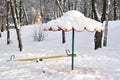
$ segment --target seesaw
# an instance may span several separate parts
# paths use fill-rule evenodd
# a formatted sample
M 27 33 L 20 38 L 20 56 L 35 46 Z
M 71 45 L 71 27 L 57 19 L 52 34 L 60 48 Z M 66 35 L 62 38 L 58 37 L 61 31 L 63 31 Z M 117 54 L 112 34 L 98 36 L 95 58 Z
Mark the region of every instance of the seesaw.
M 66 55 L 58 55 L 48 56 L 35 58 L 29 58 L 19 59 L 15 59 L 15 55 L 11 55 L 10 58 L 11 59 L 7 61 L 20 61 L 18 62 L 23 61 L 34 61 L 34 60 L 38 61 L 42 61 L 48 59 L 61 58 L 67 57 L 71 57 L 73 55 L 69 53 L 71 51 L 66 50 L 67 55 L 66 53 Z M 75 57 L 78 55 L 74 54 L 74 58 Z
M 10 60 L 8 61 L 32 61 L 37 60 L 42 61 L 46 59 L 61 58 L 66 57 L 71 57 L 72 55 L 73 54 L 69 54 L 65 55 L 58 55 L 52 56 L 48 56 L 37 58 L 29 58 L 19 59 L 15 59 L 15 57 L 16 56 L 12 55 Z M 75 57 L 78 55 L 74 54 Z

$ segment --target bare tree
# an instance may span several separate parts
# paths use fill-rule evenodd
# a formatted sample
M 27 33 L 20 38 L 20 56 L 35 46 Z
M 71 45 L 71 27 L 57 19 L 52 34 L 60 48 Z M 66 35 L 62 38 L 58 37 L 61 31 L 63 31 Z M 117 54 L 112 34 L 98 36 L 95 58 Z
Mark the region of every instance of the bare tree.
M 96 32 L 95 35 L 94 42 L 95 40 L 95 50 L 99 48 L 101 48 L 100 39 L 101 33 L 100 32 Z M 91 0 L 92 8 L 93 16 L 94 14 L 94 19 L 98 21 L 98 19 L 95 7 L 95 0 Z
M 106 12 L 106 20 L 105 24 L 104 37 L 103 42 L 103 46 L 107 46 L 107 40 L 108 28 L 108 23 L 109 15 L 110 9 L 109 11 L 110 7 L 110 3 L 111 4 L 110 0 L 108 0 L 108 8 Z
M 62 29 L 62 43 L 65 43 L 65 33 Z M 59 1 L 57 0 L 55 1 L 57 2 L 59 8 L 60 8 L 61 13 L 63 16 L 63 10 L 61 6 Z
M 0 38 L 1 36 L 1 31 L 2 33 L 5 29 L 4 24 L 5 15 L 4 11 L 5 7 L 5 0 L 1 0 L 0 3 Z
M 17 15 L 15 11 L 15 5 L 14 0 L 10 0 L 10 3 L 11 11 L 14 23 L 17 35 L 18 43 L 19 50 L 22 51 L 23 48 L 21 36 L 20 25 L 18 23 L 17 19 Z
M 114 20 L 118 19 L 117 18 L 116 12 L 117 10 L 117 5 L 116 0 L 114 0 Z
M 104 32 L 96 32 L 95 35 L 95 50 L 102 47 L 102 33 Z M 104 20 L 105 22 L 106 18 L 106 0 L 102 0 L 103 5 L 102 9 L 102 13 L 101 22 L 103 23 Z M 98 20 L 97 16 L 96 15 L 95 19 Z M 93 9 L 95 8 L 93 7 L 92 7 Z M 92 4 L 94 7 L 93 3 Z M 96 12 L 95 9 L 94 11 Z M 92 1 L 93 1 L 94 0 L 92 0 Z M 94 12 L 94 14 L 95 14 L 95 13 Z
M 21 25 L 28 24 L 28 18 L 26 10 L 24 3 L 24 0 L 19 0 L 18 4 L 19 2 L 18 6 L 20 6 L 18 8 L 19 10 L 16 9 L 16 10 L 18 13 L 18 17 L 20 24 Z
M 9 8 L 10 6 L 9 5 L 10 1 L 5 2 L 7 3 L 6 7 L 7 5 L 7 21 L 6 19 L 7 23 L 7 28 L 6 26 L 7 32 L 7 44 L 10 44 L 10 37 L 9 24 L 9 15 L 10 11 Z

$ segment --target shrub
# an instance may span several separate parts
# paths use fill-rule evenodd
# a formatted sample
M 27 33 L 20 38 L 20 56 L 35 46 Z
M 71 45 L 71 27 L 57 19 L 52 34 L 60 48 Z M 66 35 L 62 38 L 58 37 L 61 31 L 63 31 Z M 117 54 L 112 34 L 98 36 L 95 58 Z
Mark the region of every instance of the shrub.
M 44 30 L 43 32 L 42 28 L 39 28 L 39 30 L 35 30 L 34 33 L 34 41 L 38 41 L 39 42 L 45 40 L 46 36 Z

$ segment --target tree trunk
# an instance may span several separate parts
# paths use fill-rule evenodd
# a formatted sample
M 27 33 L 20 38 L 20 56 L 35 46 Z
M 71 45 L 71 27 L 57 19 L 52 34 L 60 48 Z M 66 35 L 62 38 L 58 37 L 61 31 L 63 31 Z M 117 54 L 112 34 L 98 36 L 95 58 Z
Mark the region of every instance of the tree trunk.
M 107 44 L 107 40 L 108 28 L 108 21 L 110 10 L 110 4 L 111 4 L 110 0 L 108 0 L 108 10 L 106 12 L 106 20 L 104 33 L 103 46 L 105 46 L 106 48 Z
M 87 7 L 87 2 L 84 2 L 84 15 L 87 16 L 87 8 L 86 5 Z
M 108 14 L 105 16 L 107 17 L 106 20 L 104 33 L 103 46 L 105 46 L 106 48 L 107 44 L 107 38 L 108 26 Z
M 102 47 L 102 33 L 104 32 L 96 32 L 95 35 L 95 50 Z M 103 9 L 101 21 L 103 24 L 103 21 L 107 20 L 106 19 L 106 0 L 103 0 Z
M 20 8 L 19 13 L 20 25 L 22 22 L 22 1 L 20 0 L 19 5 L 19 10 Z
M 101 45 L 102 41 L 102 32 L 98 32 L 96 31 L 94 38 L 95 46 L 94 50 L 95 48 L 95 50 L 102 47 Z M 98 19 L 95 7 L 95 0 L 91 0 L 92 4 L 92 10 L 94 17 L 94 19 L 98 21 Z
M 1 29 L 0 31 L 0 39 L 1 37 Z
M 103 9 L 101 21 L 103 23 L 106 19 L 106 0 L 103 0 Z
M 17 21 L 17 17 L 15 11 L 15 7 L 13 2 L 15 1 L 11 0 L 10 1 L 10 3 L 11 11 L 14 23 L 17 35 L 18 43 L 19 50 L 22 51 L 23 48 L 21 36 L 20 25 L 18 25 Z
M 0 30 L 0 39 L 1 37 L 1 28 Z
M 9 3 L 11 2 L 7 1 L 7 44 L 10 44 L 10 37 L 9 24 Z
M 18 18 L 19 20 L 19 15 L 17 7 L 17 1 L 15 0 L 13 0 L 14 7 L 17 20 Z
M 95 40 L 94 38 L 95 44 L 95 49 L 94 47 L 95 50 L 102 47 L 102 32 L 97 32 L 96 30 L 95 36 Z
M 62 29 L 62 43 L 65 43 L 65 33 Z M 60 5 L 59 1 L 57 0 L 56 1 L 57 3 L 59 8 L 60 8 L 61 13 L 63 16 L 63 10 L 61 6 Z
M 103 23 L 106 20 L 106 0 L 103 0 L 103 13 L 102 14 L 101 22 Z M 104 46 L 106 46 L 106 40 L 107 40 L 107 36 L 104 36 Z M 106 22 L 106 27 L 107 27 L 108 21 Z M 107 35 L 107 33 L 104 34 Z M 107 29 L 107 28 L 106 28 Z M 107 31 L 107 30 L 106 30 Z
M 5 29 L 4 22 L 4 16 L 2 16 L 2 22 L 1 31 L 2 33 Z
M 116 0 L 114 0 L 114 20 L 118 19 L 117 18 L 116 13 L 117 7 Z
M 26 22 L 26 26 L 28 23 L 28 18 L 26 10 L 24 4 L 23 5 L 23 10 Z
M 4 31 L 4 17 L 2 15 L 2 25 L 0 27 L 0 38 L 2 36 L 1 33 L 2 32 Z
M 92 11 L 94 15 L 94 19 L 98 21 L 98 19 L 95 7 L 95 0 L 91 0 L 92 4 Z

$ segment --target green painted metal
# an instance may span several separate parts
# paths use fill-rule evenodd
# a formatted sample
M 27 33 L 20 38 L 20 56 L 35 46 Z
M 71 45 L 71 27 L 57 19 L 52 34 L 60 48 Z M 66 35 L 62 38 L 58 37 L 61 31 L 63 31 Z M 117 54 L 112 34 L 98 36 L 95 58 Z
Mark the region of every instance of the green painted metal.
M 9 60 L 6 61 L 13 61 L 15 59 L 15 55 L 11 55 Z
M 74 70 L 74 29 L 72 29 L 72 70 Z
M 70 50 L 68 49 L 65 50 L 66 54 L 70 54 Z

